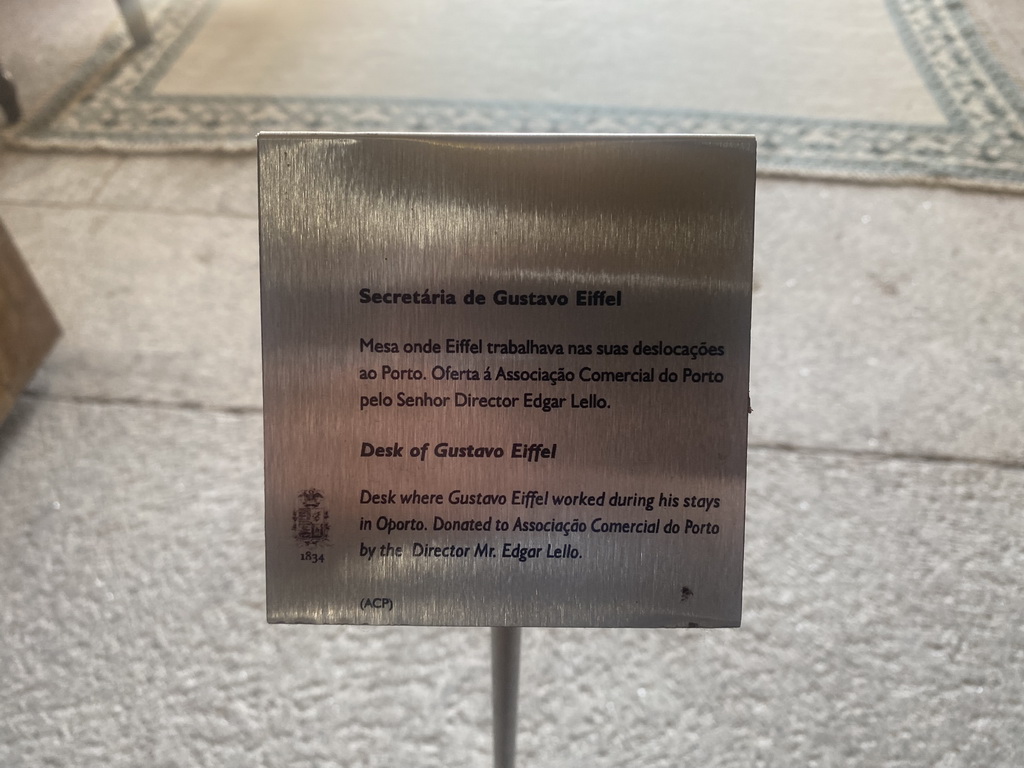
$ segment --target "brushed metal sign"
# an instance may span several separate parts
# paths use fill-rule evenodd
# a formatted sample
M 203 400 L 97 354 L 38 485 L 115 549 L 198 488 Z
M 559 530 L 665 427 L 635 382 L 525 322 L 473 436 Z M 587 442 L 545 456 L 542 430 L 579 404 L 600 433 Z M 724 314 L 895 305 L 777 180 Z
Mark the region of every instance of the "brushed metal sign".
M 752 137 L 357 134 L 269 134 L 259 136 L 260 233 L 264 374 L 268 618 L 272 622 L 520 626 L 738 626 L 741 616 L 755 157 Z

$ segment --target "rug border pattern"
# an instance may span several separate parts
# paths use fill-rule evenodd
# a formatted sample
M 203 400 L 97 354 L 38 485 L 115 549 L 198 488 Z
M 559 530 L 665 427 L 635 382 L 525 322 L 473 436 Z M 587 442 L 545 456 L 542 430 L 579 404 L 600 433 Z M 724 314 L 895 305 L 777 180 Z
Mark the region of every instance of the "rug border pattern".
M 752 134 L 758 137 L 759 172 L 766 174 L 905 183 L 927 183 L 1024 191 L 1024 93 L 988 51 L 960 0 L 884 0 L 904 45 L 947 121 L 939 125 L 822 119 L 695 111 L 547 105 L 538 103 L 316 97 L 174 96 L 156 94 L 154 89 L 216 8 L 218 0 L 175 0 L 153 14 L 154 44 L 133 52 L 123 34 L 109 37 L 73 80 L 24 126 L 4 133 L 8 145 L 34 149 L 105 150 L 127 152 L 210 151 L 254 151 L 256 130 L 302 130 L 483 132 Z

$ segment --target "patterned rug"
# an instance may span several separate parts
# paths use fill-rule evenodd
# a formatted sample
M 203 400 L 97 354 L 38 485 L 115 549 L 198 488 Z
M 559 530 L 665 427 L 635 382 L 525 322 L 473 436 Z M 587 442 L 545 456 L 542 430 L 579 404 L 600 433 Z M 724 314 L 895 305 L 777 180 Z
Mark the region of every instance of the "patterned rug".
M 120 152 L 253 151 L 259 130 L 559 132 L 755 134 L 759 142 L 759 171 L 767 174 L 1024 190 L 1024 94 L 988 51 L 960 0 L 852 0 L 848 3 L 788 2 L 650 0 L 618 6 L 563 0 L 525 2 L 511 10 L 491 0 L 438 0 L 413 7 L 394 0 L 272 2 L 268 0 L 174 0 L 149 11 L 156 42 L 134 52 L 122 32 L 114 33 L 45 108 L 3 138 L 12 146 L 41 149 L 111 150 Z

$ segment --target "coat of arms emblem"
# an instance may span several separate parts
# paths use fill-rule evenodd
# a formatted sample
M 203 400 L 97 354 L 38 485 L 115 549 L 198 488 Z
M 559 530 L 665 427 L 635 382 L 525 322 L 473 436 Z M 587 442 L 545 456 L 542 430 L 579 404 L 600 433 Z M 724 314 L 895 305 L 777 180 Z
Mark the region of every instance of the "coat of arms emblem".
M 319 490 L 312 488 L 300 492 L 298 496 L 298 505 L 293 512 L 293 524 L 292 529 L 295 539 L 299 544 L 310 547 L 328 544 L 330 527 L 329 518 L 329 511 L 323 504 L 324 495 Z

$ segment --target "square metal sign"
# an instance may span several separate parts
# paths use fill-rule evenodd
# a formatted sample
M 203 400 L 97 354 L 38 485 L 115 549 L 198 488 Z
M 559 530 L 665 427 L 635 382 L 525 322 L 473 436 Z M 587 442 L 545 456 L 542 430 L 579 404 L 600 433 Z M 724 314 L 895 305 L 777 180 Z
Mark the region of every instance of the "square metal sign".
M 741 616 L 755 162 L 753 137 L 264 133 L 259 136 L 260 239 L 265 428 L 267 603 L 271 622 L 506 626 L 737 627 Z

